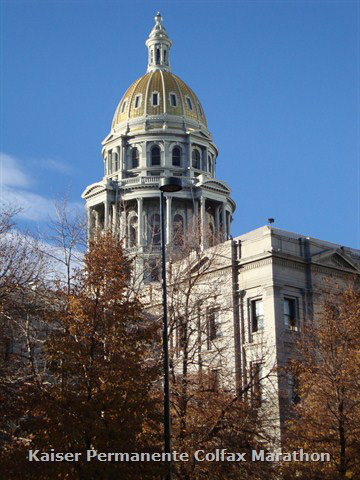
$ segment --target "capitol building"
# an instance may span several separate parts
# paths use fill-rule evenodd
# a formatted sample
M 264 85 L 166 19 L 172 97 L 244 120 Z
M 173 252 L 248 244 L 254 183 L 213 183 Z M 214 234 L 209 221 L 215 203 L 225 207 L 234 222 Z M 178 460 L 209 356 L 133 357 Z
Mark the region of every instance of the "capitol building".
M 230 374 L 235 388 L 241 390 L 251 374 L 268 378 L 263 386 L 264 397 L 271 398 L 271 414 L 280 427 L 285 418 L 286 404 L 295 401 L 294 379 L 273 375 L 270 380 L 266 372 L 288 362 L 294 355 L 294 345 L 308 322 L 314 322 L 320 310 L 323 288 L 328 282 L 344 285 L 360 277 L 360 251 L 307 236 L 274 228 L 271 223 L 248 233 L 231 232 L 231 221 L 237 210 L 226 181 L 217 178 L 217 161 L 218 151 L 208 127 L 205 107 L 187 84 L 172 72 L 171 59 L 172 43 L 159 12 L 146 43 L 148 51 L 147 71 L 127 89 L 116 108 L 109 133 L 103 141 L 102 151 L 104 174 L 102 179 L 86 188 L 82 196 L 86 203 L 90 231 L 109 228 L 121 235 L 129 252 L 134 252 L 143 260 L 145 268 L 158 258 L 160 250 L 160 180 L 165 177 L 180 177 L 183 187 L 181 191 L 165 194 L 166 246 L 181 246 L 188 231 L 198 231 L 198 243 L 204 259 L 210 259 L 214 250 L 218 259 L 206 271 L 202 284 L 206 291 L 203 303 L 204 339 L 198 355 L 204 365 L 217 375 L 221 384 L 225 368 Z M 155 269 L 151 268 L 143 280 L 149 285 L 156 285 L 159 279 Z M 259 347 L 266 340 L 266 358 Z

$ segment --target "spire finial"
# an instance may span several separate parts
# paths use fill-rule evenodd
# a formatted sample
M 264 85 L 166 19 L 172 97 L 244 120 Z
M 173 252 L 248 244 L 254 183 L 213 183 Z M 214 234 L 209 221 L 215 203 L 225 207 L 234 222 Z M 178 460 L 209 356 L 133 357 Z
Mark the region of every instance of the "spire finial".
M 152 71 L 157 69 L 161 69 L 165 70 L 170 71 L 170 59 L 169 54 L 172 43 L 169 37 L 163 24 L 163 19 L 160 12 L 158 11 L 155 17 L 155 25 L 151 31 L 148 40 L 145 42 L 149 52 L 148 67 L 147 72 Z
M 162 27 L 162 17 L 160 12 L 158 11 L 155 17 L 155 20 L 156 24 L 160 24 Z

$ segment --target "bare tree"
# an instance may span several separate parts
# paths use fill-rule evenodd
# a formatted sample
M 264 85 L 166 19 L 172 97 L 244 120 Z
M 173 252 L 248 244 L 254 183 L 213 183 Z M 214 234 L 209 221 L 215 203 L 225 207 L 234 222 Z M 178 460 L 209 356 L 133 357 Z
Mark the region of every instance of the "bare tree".
M 44 244 L 44 253 L 52 262 L 52 279 L 58 282 L 57 283 L 66 287 L 67 292 L 70 292 L 72 282 L 74 278 L 75 272 L 82 264 L 83 255 L 87 245 L 87 221 L 84 215 L 73 209 L 70 209 L 67 194 L 63 198 L 55 202 L 55 216 L 49 220 L 46 232 L 43 234 Z
M 15 228 L 15 219 L 20 210 L 14 207 L 3 204 L 0 207 L 0 302 L 3 302 L 13 293 L 31 285 L 38 284 L 43 282 L 46 269 L 46 262 L 40 247 L 39 241 L 35 239 L 26 232 L 21 232 Z

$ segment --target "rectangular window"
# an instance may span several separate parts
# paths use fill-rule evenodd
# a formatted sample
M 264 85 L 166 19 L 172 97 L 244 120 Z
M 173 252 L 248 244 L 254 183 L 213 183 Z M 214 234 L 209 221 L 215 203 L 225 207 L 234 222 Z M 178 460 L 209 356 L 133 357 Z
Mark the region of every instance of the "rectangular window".
M 297 405 L 296 404 L 300 403 L 299 386 L 299 382 L 297 377 L 295 377 L 292 373 L 288 373 L 288 401 L 290 405 L 293 404 Z
M 149 260 L 149 261 L 145 263 L 145 268 L 144 277 L 145 283 L 159 282 L 160 280 L 160 268 L 158 262 L 154 260 Z
M 193 106 L 192 108 L 192 103 L 190 98 L 188 97 L 186 97 L 187 105 L 190 110 L 192 110 Z
M 283 309 L 284 323 L 286 328 L 290 330 L 294 330 L 294 331 L 298 330 L 297 320 L 297 316 L 296 314 L 297 310 L 296 305 L 296 299 L 292 298 L 284 298 Z
M 263 364 L 261 363 L 253 362 L 251 366 L 251 380 L 252 386 L 251 390 L 252 394 L 252 399 L 257 405 L 261 405 L 263 398 L 263 375 L 264 377 L 263 368 Z
M 213 391 L 217 391 L 219 389 L 220 385 L 220 371 L 217 369 L 211 369 L 209 373 L 209 389 Z
M 262 329 L 263 329 L 264 325 L 263 303 L 262 299 L 251 300 L 251 323 L 252 331 L 253 333 L 257 332 Z
M 177 99 L 175 94 L 170 94 L 170 100 L 171 106 L 176 107 L 177 105 Z
M 153 93 L 152 96 L 152 102 L 153 106 L 158 106 L 158 93 Z
M 220 310 L 217 306 L 217 308 L 210 308 L 207 313 L 207 348 L 209 351 L 212 347 L 212 342 L 217 339 L 221 336 L 221 327 Z
M 135 108 L 138 108 L 140 105 L 141 96 L 139 95 L 137 95 L 135 99 Z
M 121 113 L 124 113 L 126 108 L 127 103 L 126 99 L 123 103 L 121 111 Z

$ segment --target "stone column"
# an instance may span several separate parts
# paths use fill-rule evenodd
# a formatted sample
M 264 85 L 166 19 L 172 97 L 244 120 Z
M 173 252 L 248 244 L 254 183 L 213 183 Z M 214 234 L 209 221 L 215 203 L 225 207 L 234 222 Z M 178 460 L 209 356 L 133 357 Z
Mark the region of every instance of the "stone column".
M 193 224 L 192 227 L 195 233 L 196 230 L 197 232 L 198 226 L 198 201 L 197 199 L 193 199 L 193 209 L 194 207 L 192 219 Z
M 95 226 L 96 230 L 98 230 L 100 225 L 99 224 L 99 214 L 98 210 L 94 209 L 95 221 Z
M 219 209 L 220 211 L 220 206 L 216 206 L 218 207 L 215 207 L 215 233 L 218 238 L 220 231 L 220 214 Z
M 117 228 L 117 207 L 116 203 L 113 203 L 112 206 L 112 230 L 115 235 Z
M 121 171 L 124 171 L 126 168 L 125 148 L 125 140 L 123 137 L 121 140 L 121 150 L 120 163 L 120 167 Z
M 200 227 L 201 243 L 204 247 L 205 243 L 206 221 L 206 217 L 205 202 L 206 201 L 204 196 L 202 195 L 200 198 Z
M 188 167 L 192 168 L 192 159 L 191 144 L 190 135 L 188 138 Z
M 127 220 L 126 216 L 126 212 L 125 210 L 121 210 L 119 215 L 120 217 L 120 237 L 123 239 L 125 239 L 126 233 L 126 220 Z
M 121 147 L 117 146 L 116 149 L 116 150 L 118 157 L 118 164 L 117 173 L 120 169 L 121 171 Z
M 166 196 L 166 244 L 170 244 L 172 236 L 172 197 L 168 196 Z
M 109 226 L 109 217 L 110 215 L 109 202 L 107 198 L 106 199 L 104 203 L 104 229 L 107 229 Z
M 222 222 L 222 232 L 224 240 L 226 239 L 226 216 L 225 203 L 223 202 L 221 206 L 222 210 L 221 216 Z
M 227 227 L 227 235 L 229 239 L 230 236 L 230 220 L 231 216 L 230 212 L 226 211 Z
M 143 231 L 144 230 L 143 225 L 143 198 L 139 197 L 141 198 L 137 198 L 137 207 L 138 225 L 138 229 L 137 236 L 138 234 L 137 242 L 138 246 L 144 245 L 143 244 L 143 240 L 144 236 Z

